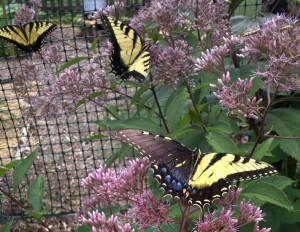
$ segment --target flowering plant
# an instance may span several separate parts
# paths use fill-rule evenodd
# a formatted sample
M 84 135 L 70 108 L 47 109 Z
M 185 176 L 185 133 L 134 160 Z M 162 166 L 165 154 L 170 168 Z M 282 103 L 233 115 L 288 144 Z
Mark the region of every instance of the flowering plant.
M 16 74 L 19 90 L 31 88 L 27 82 L 21 81 L 29 78 L 47 83 L 39 96 L 24 95 L 36 117 L 52 117 L 62 112 L 73 111 L 88 101 L 101 106 L 110 114 L 109 118 L 97 122 L 101 127 L 112 130 L 132 128 L 155 132 L 169 136 L 181 142 L 191 149 L 198 147 L 203 151 L 239 154 L 276 163 L 279 171 L 284 175 L 244 184 L 242 194 L 239 190 L 231 192 L 209 211 L 200 212 L 180 201 L 164 199 L 154 183 L 150 183 L 150 189 L 145 187 L 149 161 L 142 159 L 131 161 L 127 167 L 118 173 L 108 167 L 101 167 L 83 180 L 82 185 L 95 194 L 86 201 L 84 209 L 79 216 L 80 223 L 89 225 L 93 231 L 130 231 L 151 229 L 163 231 L 178 229 L 178 231 L 236 231 L 247 228 L 253 231 L 270 231 L 271 226 L 276 230 L 288 226 L 299 231 L 299 186 L 300 114 L 298 100 L 298 80 L 300 45 L 299 28 L 296 20 L 283 15 L 278 15 L 264 20 L 259 27 L 246 32 L 234 33 L 228 13 L 228 6 L 225 1 L 191 0 L 156 0 L 140 10 L 136 16 L 131 19 L 130 26 L 152 42 L 151 51 L 151 75 L 145 82 L 123 81 L 107 73 L 112 46 L 109 42 L 103 43 L 100 55 L 95 52 L 79 76 L 79 70 L 72 67 L 60 70 L 54 79 L 48 72 L 41 78 L 33 74 L 37 71 L 28 64 L 28 70 Z M 43 51 L 45 63 L 54 68 L 61 58 L 56 54 L 56 48 L 48 48 Z M 113 110 L 109 104 L 114 94 L 120 97 L 130 108 L 130 113 Z M 123 16 L 123 1 L 118 1 L 100 13 L 113 14 L 119 17 Z M 118 153 L 112 155 L 107 164 L 111 164 L 129 153 L 129 148 L 124 143 Z M 249 200 L 260 206 L 254 206 Z

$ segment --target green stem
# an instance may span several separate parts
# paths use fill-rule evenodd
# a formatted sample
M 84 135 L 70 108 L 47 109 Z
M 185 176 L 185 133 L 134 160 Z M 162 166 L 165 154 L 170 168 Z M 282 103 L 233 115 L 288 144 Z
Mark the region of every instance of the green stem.
M 22 204 L 22 203 L 9 193 L 4 190 L 5 189 L 0 188 L 0 192 L 8 198 L 13 202 L 19 207 L 25 211 L 28 210 L 30 210 Z M 49 226 L 41 220 L 36 220 L 38 224 L 42 225 L 44 227 L 49 231 L 52 231 L 51 228 L 47 227 Z
M 300 139 L 300 136 L 284 136 L 270 135 L 265 135 L 267 134 L 263 135 L 263 137 L 269 138 L 280 139 L 284 139 L 282 140 L 286 139 L 288 140 L 291 139 L 296 139 L 296 140 Z
M 184 230 L 187 219 L 187 217 L 189 213 L 189 204 L 188 206 L 187 202 L 183 202 L 184 206 L 184 210 L 182 212 L 180 224 L 179 232 L 183 232 Z
M 157 95 L 155 90 L 155 86 L 153 84 L 153 80 L 151 72 L 150 74 L 150 78 L 151 86 L 150 88 L 152 92 L 157 106 L 159 111 L 159 114 L 164 126 L 167 133 L 170 133 L 167 123 L 162 111 Z
M 272 98 L 273 99 L 270 99 L 270 95 L 268 92 L 268 104 L 263 115 L 261 122 L 261 127 L 259 131 L 254 145 L 250 153 L 250 157 L 252 156 L 256 149 L 256 148 L 258 145 L 261 139 L 262 138 L 263 138 L 265 134 L 264 131 L 264 126 L 267 114 L 269 110 L 273 104 L 274 99 L 276 95 L 277 89 L 276 90 Z
M 207 130 L 201 118 L 201 115 L 197 108 L 197 105 L 194 98 L 193 99 L 192 90 L 187 80 L 185 78 L 184 83 L 186 87 L 190 98 L 194 109 L 198 117 L 199 121 L 201 124 L 204 131 L 207 132 Z

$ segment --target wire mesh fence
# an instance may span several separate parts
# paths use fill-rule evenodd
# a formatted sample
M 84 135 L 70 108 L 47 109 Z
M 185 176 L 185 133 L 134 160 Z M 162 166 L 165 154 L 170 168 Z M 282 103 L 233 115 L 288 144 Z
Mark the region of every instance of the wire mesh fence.
M 100 130 L 96 123 L 98 120 L 107 118 L 108 114 L 103 109 L 94 104 L 89 103 L 81 107 L 75 112 L 61 115 L 54 119 L 28 119 L 22 114 L 26 104 L 18 83 L 17 73 L 22 72 L 28 62 L 34 63 L 43 70 L 46 65 L 40 55 L 29 57 L 21 53 L 8 43 L 0 43 L 0 138 L 0 167 L 11 161 L 25 157 L 31 152 L 39 148 L 39 157 L 34 164 L 34 168 L 28 173 L 26 180 L 17 192 L 13 192 L 11 184 L 11 176 L 7 175 L 0 180 L 0 186 L 18 199 L 25 199 L 26 191 L 29 182 L 37 175 L 43 175 L 45 179 L 45 195 L 43 203 L 46 211 L 51 215 L 74 213 L 80 209 L 82 197 L 89 193 L 80 187 L 80 182 L 91 170 L 95 169 L 112 154 L 119 149 L 120 144 L 109 137 L 87 142 L 85 138 L 104 132 Z M 105 36 L 103 32 L 93 25 L 87 24 L 85 15 L 110 2 L 94 0 L 87 4 L 87 0 L 50 1 L 43 1 L 41 19 L 58 22 L 58 29 L 52 33 L 49 42 L 60 47 L 60 54 L 66 62 L 75 57 L 86 56 L 90 54 L 93 39 Z M 0 222 L 12 216 L 22 216 L 19 210 L 13 202 L 6 200 L 1 201 Z M 8 4 L 5 0 L 2 4 L 2 17 L 0 21 L 1 25 L 10 24 L 16 8 L 22 2 L 18 1 Z M 236 13 L 253 15 L 260 10 L 261 3 L 256 0 L 242 2 Z M 129 107 L 125 100 L 119 100 L 119 96 L 113 95 L 111 99 L 111 104 L 121 111 L 129 112 Z M 39 83 L 31 81 L 30 96 L 39 94 Z M 135 9 L 144 4 L 144 1 L 126 1 L 127 6 Z M 80 62 L 83 67 L 88 61 Z M 125 165 L 125 161 L 116 165 Z

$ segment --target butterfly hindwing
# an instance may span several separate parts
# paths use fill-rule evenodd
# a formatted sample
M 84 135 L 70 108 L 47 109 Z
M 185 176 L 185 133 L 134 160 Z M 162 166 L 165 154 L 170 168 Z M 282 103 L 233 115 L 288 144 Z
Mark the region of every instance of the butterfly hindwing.
M 2 38 L 14 44 L 21 49 L 26 52 L 35 52 L 39 50 L 43 44 L 43 42 L 46 36 L 53 31 L 56 27 L 56 25 L 52 23 L 48 22 L 32 22 L 26 24 L 22 26 L 16 25 L 11 25 L 5 26 L 0 29 L 0 38 Z
M 167 194 L 172 194 L 170 195 L 182 197 L 182 189 L 188 182 L 193 165 L 194 159 L 193 152 L 179 143 L 169 138 L 138 130 L 133 130 L 130 129 L 126 130 L 120 131 L 118 135 L 121 141 L 125 142 L 131 145 L 142 154 L 148 157 L 152 163 L 152 169 L 153 169 L 155 178 L 160 182 L 166 193 Z
M 182 199 L 186 199 L 189 203 L 197 205 L 202 208 L 206 205 L 210 204 L 215 200 L 221 198 L 231 187 L 231 185 L 243 180 L 247 180 L 259 178 L 265 176 L 276 174 L 277 172 L 275 168 L 267 163 L 242 156 L 224 153 L 209 153 L 205 154 L 198 151 L 192 151 L 181 144 L 169 138 L 134 129 L 127 129 L 119 132 L 118 136 L 120 140 L 131 145 L 143 155 L 147 156 L 152 163 L 152 167 L 156 178 L 164 189 L 166 193 Z
M 115 74 L 119 75 L 122 79 L 127 79 L 132 76 L 139 80 L 143 80 L 148 75 L 150 66 L 150 62 L 149 45 L 146 45 L 142 38 L 134 29 L 118 20 L 113 17 L 106 16 L 102 15 L 102 20 L 108 30 L 109 30 L 111 41 L 113 45 L 112 60 L 111 59 L 112 70 Z

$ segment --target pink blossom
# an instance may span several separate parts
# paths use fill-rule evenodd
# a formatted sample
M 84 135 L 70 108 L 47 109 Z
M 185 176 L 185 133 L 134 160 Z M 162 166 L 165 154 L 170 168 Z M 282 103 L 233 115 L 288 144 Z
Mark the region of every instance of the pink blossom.
M 168 217 L 169 206 L 161 200 L 156 200 L 153 195 L 152 192 L 147 191 L 139 195 L 134 196 L 133 202 L 132 209 L 129 210 L 129 216 L 135 220 L 141 229 L 145 229 L 149 227 L 152 227 L 157 228 L 163 223 L 171 222 L 173 220 L 172 219 Z
M 153 46 L 151 50 L 152 53 L 153 73 L 154 71 L 155 81 L 160 82 L 164 82 L 173 85 L 175 85 L 177 81 L 184 78 L 184 76 L 191 72 L 193 63 L 192 57 L 190 52 L 190 48 L 186 42 L 182 40 L 179 40 L 174 42 L 174 47 L 170 46 L 166 47 L 161 47 Z
M 35 15 L 35 11 L 31 8 L 26 5 L 22 5 L 22 6 L 19 11 L 15 13 L 14 19 L 14 23 L 20 25 L 22 25 L 21 26 L 33 21 Z
M 110 232 L 114 231 L 115 232 L 134 232 L 134 229 L 132 229 L 129 223 L 125 223 L 121 221 L 119 217 L 112 215 L 108 218 L 107 218 L 103 212 L 100 212 L 96 210 L 96 211 L 89 212 L 88 211 L 87 216 L 81 215 L 78 218 L 80 223 L 89 225 L 92 227 L 92 231 L 95 232 Z
M 218 84 L 217 89 L 213 94 L 218 98 L 221 105 L 228 110 L 231 115 L 240 115 L 244 117 L 249 118 L 258 119 L 261 115 L 261 108 L 259 105 L 262 99 L 257 99 L 254 95 L 254 97 L 249 96 L 252 85 L 252 79 L 241 80 L 240 77 L 236 83 L 232 83 L 229 72 L 225 73 L 220 80 L 218 78 Z

